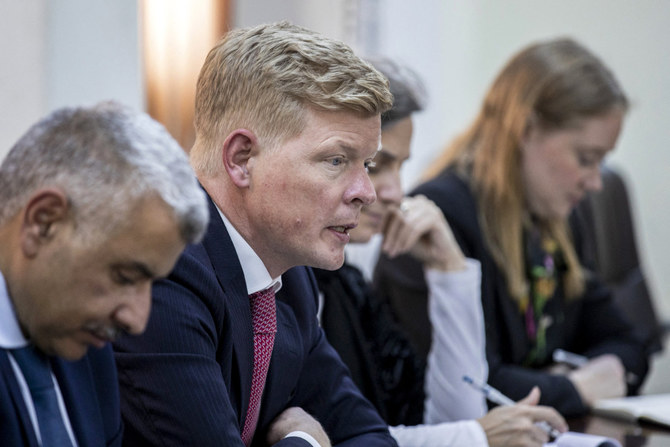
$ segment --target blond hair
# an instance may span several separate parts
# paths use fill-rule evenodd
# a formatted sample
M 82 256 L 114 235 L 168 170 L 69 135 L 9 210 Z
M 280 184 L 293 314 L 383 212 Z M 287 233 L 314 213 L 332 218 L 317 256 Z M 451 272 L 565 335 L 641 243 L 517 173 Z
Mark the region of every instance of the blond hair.
M 391 108 L 392 100 L 387 81 L 373 66 L 356 56 L 350 48 L 341 42 L 327 38 L 309 30 L 283 22 L 230 31 L 210 51 L 201 70 L 197 84 L 195 114 L 196 143 L 190 152 L 191 162 L 198 174 L 213 174 L 220 165 L 217 149 L 229 132 L 237 128 L 249 128 L 268 145 L 277 145 L 300 133 L 304 126 L 304 111 L 306 107 L 335 111 L 348 110 L 366 116 L 378 115 Z
M 532 118 L 543 130 L 567 128 L 577 120 L 604 114 L 616 107 L 627 108 L 628 102 L 619 84 L 609 69 L 592 53 L 571 39 L 557 39 L 531 45 L 514 56 L 499 74 L 486 95 L 479 113 L 470 127 L 449 145 L 427 173 L 427 177 L 433 177 L 448 166 L 454 166 L 460 174 L 469 178 L 472 189 L 478 200 L 478 212 L 484 236 L 494 260 L 505 276 L 510 294 L 516 300 L 523 299 L 528 293 L 523 244 L 523 230 L 529 219 L 525 206 L 520 164 L 520 142 Z M 539 221 L 544 230 L 556 240 L 565 258 L 568 268 L 564 282 L 567 297 L 572 298 L 580 296 L 584 289 L 584 274 L 570 237 L 567 222 L 561 219 Z

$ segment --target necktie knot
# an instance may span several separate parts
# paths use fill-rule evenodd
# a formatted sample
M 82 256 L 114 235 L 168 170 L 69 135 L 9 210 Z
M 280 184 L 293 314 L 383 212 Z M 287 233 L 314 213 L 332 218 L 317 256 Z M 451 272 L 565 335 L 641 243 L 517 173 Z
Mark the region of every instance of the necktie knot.
M 252 322 L 254 334 L 271 333 L 276 333 L 277 329 L 275 295 L 273 287 L 250 294 L 250 299 L 252 318 Z
M 26 381 L 31 392 L 39 392 L 43 390 L 52 388 L 53 384 L 50 371 L 50 368 L 47 357 L 36 349 L 34 345 L 30 345 L 26 347 L 11 350 L 12 355 L 20 367 Z

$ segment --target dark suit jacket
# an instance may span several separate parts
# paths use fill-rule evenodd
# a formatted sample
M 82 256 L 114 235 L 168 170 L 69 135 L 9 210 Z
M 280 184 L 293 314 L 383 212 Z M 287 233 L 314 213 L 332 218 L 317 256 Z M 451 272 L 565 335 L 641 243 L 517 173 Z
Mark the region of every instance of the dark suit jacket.
M 354 381 L 365 397 L 371 401 L 389 425 L 417 425 L 423 421 L 424 394 L 423 389 L 424 366 L 419 363 L 410 343 L 395 322 L 391 310 L 386 302 L 379 300 L 357 267 L 345 263 L 340 269 L 333 271 L 314 269 L 318 285 L 323 295 L 323 308 L 321 314 L 321 326 L 329 342 L 333 346 L 349 369 Z
M 168 279 L 156 282 L 153 291 L 153 308 L 147 329 L 141 337 L 124 337 L 114 344 L 122 394 L 122 412 L 126 427 L 125 443 L 130 446 L 143 445 L 243 446 L 240 435 L 247 411 L 251 386 L 253 355 L 253 338 L 250 307 L 243 272 L 233 245 L 215 206 L 210 202 L 211 221 L 203 243 L 187 247 Z M 317 321 L 317 289 L 311 269 L 293 268 L 282 276 L 283 286 L 277 295 L 277 316 L 278 328 L 267 378 L 254 444 L 262 445 L 268 425 L 287 407 L 300 406 L 320 421 L 334 445 L 359 446 L 395 445 L 378 413 L 360 394 L 338 356 L 326 341 Z M 278 445 L 308 446 L 307 442 L 298 438 L 287 438 Z
M 121 446 L 122 428 L 117 379 L 111 347 L 108 346 L 100 350 L 91 348 L 84 358 L 75 362 L 70 362 L 56 358 L 51 358 L 51 365 L 58 382 L 75 436 L 80 447 L 113 446 Z M 3 447 L 20 446 L 38 447 L 37 439 L 17 381 L 6 350 L 0 350 L 0 443 Z
M 516 401 L 525 396 L 534 385 L 538 385 L 542 391 L 541 404 L 552 406 L 565 415 L 579 415 L 587 411 L 571 381 L 563 376 L 549 374 L 543 371 L 520 366 L 530 350 L 526 335 L 524 322 L 515 303 L 509 295 L 504 277 L 489 253 L 479 226 L 476 202 L 466 182 L 449 170 L 436 178 L 418 187 L 412 194 L 423 194 L 436 203 L 444 213 L 464 254 L 481 262 L 482 274 L 482 299 L 486 325 L 487 355 L 489 366 L 489 383 Z M 605 353 L 613 353 L 620 357 L 627 370 L 633 372 L 642 380 L 645 376 L 648 366 L 643 343 L 633 335 L 632 328 L 613 304 L 609 291 L 592 277 L 587 283 L 585 295 L 581 298 L 567 302 L 560 288 L 556 296 L 546 304 L 545 313 L 552 316 L 554 322 L 547 330 L 547 348 L 549 352 L 559 348 L 593 357 Z M 426 356 L 430 345 L 430 325 L 427 314 L 427 292 L 421 265 L 408 256 L 392 260 L 382 257 L 377 268 L 375 282 L 389 299 L 400 321 L 406 328 L 420 352 Z M 630 387 L 629 392 L 635 392 L 640 382 Z

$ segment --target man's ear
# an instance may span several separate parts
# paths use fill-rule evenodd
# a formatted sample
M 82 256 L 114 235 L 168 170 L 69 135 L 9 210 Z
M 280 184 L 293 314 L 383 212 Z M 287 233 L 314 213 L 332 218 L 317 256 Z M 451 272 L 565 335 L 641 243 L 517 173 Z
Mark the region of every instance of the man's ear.
M 23 220 L 21 228 L 21 246 L 24 253 L 27 257 L 34 257 L 37 253 L 40 247 L 52 240 L 56 233 L 62 227 L 61 223 L 68 218 L 69 208 L 69 203 L 66 195 L 62 190 L 54 188 L 49 188 L 45 189 L 41 189 L 31 196 L 23 210 Z
M 230 133 L 223 144 L 222 153 L 224 168 L 235 185 L 242 188 L 249 187 L 250 179 L 248 164 L 257 146 L 257 139 L 254 133 L 246 129 L 237 129 Z

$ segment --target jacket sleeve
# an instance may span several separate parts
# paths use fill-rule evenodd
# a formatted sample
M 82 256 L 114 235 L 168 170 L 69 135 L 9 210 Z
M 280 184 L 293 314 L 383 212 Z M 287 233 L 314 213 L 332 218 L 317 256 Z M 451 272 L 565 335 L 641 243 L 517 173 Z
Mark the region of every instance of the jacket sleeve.
M 480 229 L 476 204 L 465 182 L 448 173 L 421 186 L 413 192 L 424 194 L 441 208 L 465 256 L 480 260 L 482 269 L 482 306 L 485 318 L 486 352 L 489 370 L 489 383 L 515 400 L 522 399 L 536 384 L 542 391 L 541 404 L 552 406 L 564 415 L 568 416 L 584 414 L 587 410 L 574 386 L 567 377 L 521 366 L 521 360 L 525 351 L 520 324 L 509 324 L 518 321 L 518 313 L 510 303 L 503 276 L 489 254 Z M 591 356 L 607 352 L 618 355 L 628 370 L 642 378 L 648 369 L 643 347 L 631 334 L 629 327 L 615 308 L 607 292 L 597 282 L 589 283 L 585 296 L 566 307 L 565 330 L 561 347 Z M 386 290 L 401 324 L 406 317 L 426 323 L 426 302 L 427 290 L 420 266 L 400 257 L 390 261 L 382 256 L 376 272 L 376 280 L 380 288 Z M 423 346 L 430 346 L 430 335 L 424 333 L 415 338 Z M 421 302 L 415 307 L 402 300 Z M 424 347 L 423 354 L 427 355 L 428 350 Z M 409 309 L 416 313 L 409 316 Z M 408 321 L 410 329 L 413 323 Z
M 353 382 L 347 369 L 337 353 L 327 341 L 322 329 L 318 325 L 316 313 L 317 308 L 318 290 L 312 271 L 308 269 L 307 283 L 302 289 L 311 291 L 311 301 L 286 290 L 286 301 L 294 311 L 296 319 L 304 336 L 305 350 L 306 354 L 300 377 L 293 396 L 287 406 L 299 406 L 314 416 L 322 425 L 329 436 L 333 445 L 345 447 L 354 446 L 369 447 L 397 445 L 388 430 L 387 426 L 371 403 L 364 398 Z M 294 272 L 289 270 L 288 276 Z
M 486 382 L 488 374 L 485 347 L 485 334 L 480 294 L 481 286 L 480 262 L 467 258 L 467 267 L 464 271 L 444 272 L 429 270 L 425 274 L 430 288 L 429 311 L 433 335 L 432 345 L 429 353 L 425 384 L 426 394 L 424 421 L 429 424 L 479 418 L 486 414 L 486 403 L 483 394 L 462 382 L 464 376 L 472 377 L 478 382 Z
M 154 445 L 243 446 L 236 411 L 232 406 L 222 372 L 227 369 L 217 363 L 217 358 L 230 353 L 219 351 L 219 337 L 226 334 L 222 323 L 227 317 L 222 308 L 208 306 L 208 302 L 199 298 L 203 296 L 223 301 L 222 291 L 212 275 L 208 275 L 196 259 L 183 254 L 170 277 L 155 283 L 152 290 L 153 308 L 145 333 L 141 337 L 125 336 L 115 342 L 115 354 L 121 388 L 123 414 L 125 426 L 124 445 Z

